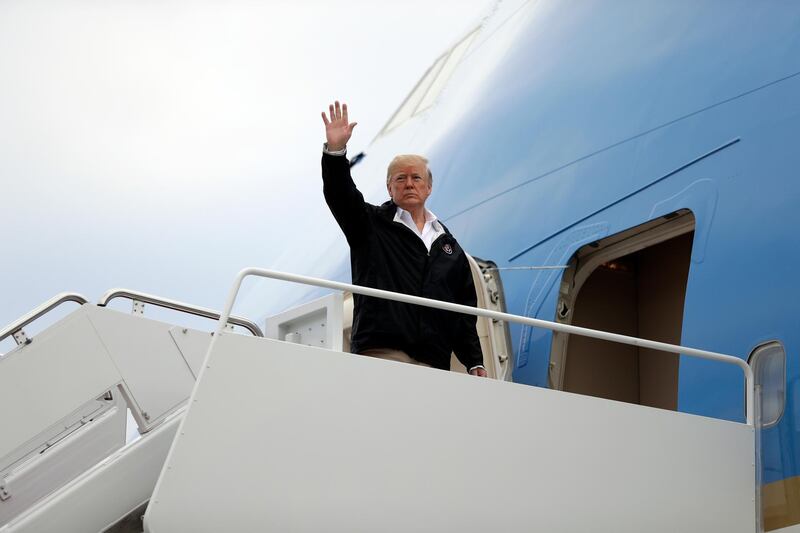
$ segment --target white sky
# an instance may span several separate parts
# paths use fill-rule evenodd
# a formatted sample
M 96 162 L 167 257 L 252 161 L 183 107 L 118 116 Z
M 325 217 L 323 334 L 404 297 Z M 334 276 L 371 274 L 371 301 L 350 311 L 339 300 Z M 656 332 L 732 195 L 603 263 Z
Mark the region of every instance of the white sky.
M 78 291 L 94 302 L 109 287 L 127 287 L 219 309 L 236 272 L 246 266 L 272 266 L 286 238 L 297 238 L 298 217 L 309 216 L 309 195 L 320 196 L 319 155 L 324 132 L 319 114 L 333 97 L 347 100 L 359 125 L 350 146 L 354 152 L 363 150 L 433 61 L 484 15 L 492 0 L 285 2 L 227 1 L 97 1 L 45 2 L 6 0 L 0 4 L 0 223 L 3 243 L 0 253 L 0 326 L 5 325 L 60 291 Z

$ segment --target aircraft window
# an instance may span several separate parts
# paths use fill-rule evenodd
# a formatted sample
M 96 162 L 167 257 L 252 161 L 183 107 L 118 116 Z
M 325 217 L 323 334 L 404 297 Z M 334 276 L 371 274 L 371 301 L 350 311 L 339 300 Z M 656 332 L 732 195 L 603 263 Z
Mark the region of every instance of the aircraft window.
M 384 129 L 384 132 L 393 129 L 401 124 L 414 115 L 419 103 L 422 99 L 444 64 L 448 54 L 443 54 L 426 73 L 392 118 Z
M 750 363 L 753 368 L 759 407 L 759 421 L 762 428 L 774 426 L 780 419 L 783 413 L 785 405 L 786 361 L 784 347 L 778 342 L 769 342 L 758 347 L 754 350 L 750 358 Z
M 443 66 L 431 85 L 418 107 L 415 113 L 421 112 L 431 106 L 441 92 L 470 45 L 477 34 L 477 30 L 475 30 L 454 47 Z
M 438 58 L 421 79 L 381 132 L 385 133 L 397 127 L 410 118 L 431 106 L 442 90 L 477 34 L 479 28 L 476 28 L 452 48 Z

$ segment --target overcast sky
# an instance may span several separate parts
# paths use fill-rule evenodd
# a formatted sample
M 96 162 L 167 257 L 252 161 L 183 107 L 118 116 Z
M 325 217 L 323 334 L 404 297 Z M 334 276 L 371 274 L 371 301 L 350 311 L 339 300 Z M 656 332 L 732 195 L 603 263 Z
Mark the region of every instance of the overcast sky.
M 309 195 L 319 196 L 319 153 L 324 134 L 319 113 L 333 97 L 348 101 L 359 123 L 350 148 L 364 149 L 433 61 L 486 14 L 492 0 L 284 2 L 228 1 L 97 1 L 45 2 L 4 0 L 0 5 L 0 227 L 2 231 L 0 290 L 0 327 L 61 291 L 78 291 L 94 302 L 110 287 L 126 287 L 220 309 L 235 274 L 245 266 L 272 267 L 286 238 L 295 238 L 295 222 L 308 212 Z

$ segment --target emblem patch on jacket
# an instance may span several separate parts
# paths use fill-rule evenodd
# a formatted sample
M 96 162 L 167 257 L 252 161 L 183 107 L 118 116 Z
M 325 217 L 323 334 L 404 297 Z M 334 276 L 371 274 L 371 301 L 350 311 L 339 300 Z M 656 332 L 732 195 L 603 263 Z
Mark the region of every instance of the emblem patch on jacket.
M 442 248 L 445 253 L 452 256 L 453 250 L 452 246 L 448 243 L 444 243 L 446 244 L 443 244 Z

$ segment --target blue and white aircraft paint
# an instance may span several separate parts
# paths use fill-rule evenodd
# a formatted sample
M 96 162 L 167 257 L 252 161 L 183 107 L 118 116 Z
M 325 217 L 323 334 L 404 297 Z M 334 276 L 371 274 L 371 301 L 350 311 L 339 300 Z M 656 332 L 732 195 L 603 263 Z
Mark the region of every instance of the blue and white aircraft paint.
M 503 289 L 490 296 L 503 312 L 729 354 L 748 360 L 755 373 L 757 480 L 761 490 L 754 499 L 765 531 L 800 531 L 800 447 L 795 403 L 800 374 L 800 284 L 794 281 L 794 261 L 800 260 L 800 155 L 791 144 L 800 137 L 800 2 L 735 0 L 701 2 L 503 0 L 435 62 L 362 155 L 351 141 L 353 177 L 369 202 L 386 201 L 385 166 L 398 153 L 424 153 L 430 160 L 435 182 L 428 205 Z M 203 478 L 190 486 L 213 503 L 198 506 L 210 516 L 226 510 L 221 501 L 247 502 L 238 482 L 207 490 L 205 482 L 231 473 L 251 479 L 251 495 L 263 496 L 266 460 L 240 463 L 249 467 L 230 468 L 228 438 L 242 446 L 244 461 L 255 440 L 247 432 L 260 424 L 264 402 L 241 402 L 239 395 L 211 394 L 198 404 L 189 397 L 205 386 L 227 385 L 203 376 L 264 375 L 233 363 L 219 371 L 212 345 L 269 345 L 307 355 L 311 349 L 224 333 L 224 319 L 213 343 L 209 334 L 86 304 L 32 342 L 14 326 L 17 347 L 3 357 L 6 427 L 0 434 L 9 477 L 0 476 L 0 531 L 107 531 L 107 526 L 132 521 L 134 529 L 154 491 L 153 521 L 198 516 L 169 505 L 193 491 L 171 490 L 188 474 Z M 584 421 L 592 412 L 610 413 L 609 406 L 645 415 L 617 425 L 615 438 L 591 451 L 618 454 L 609 475 L 593 477 L 573 463 L 573 449 L 595 447 L 591 436 L 608 435 L 616 429 L 608 420 L 576 423 L 578 410 L 546 411 L 564 433 L 545 432 L 559 460 L 508 439 L 501 442 L 505 460 L 518 461 L 520 483 L 505 496 L 527 496 L 528 470 L 544 462 L 556 463 L 543 485 L 562 480 L 558 509 L 572 508 L 574 494 L 569 490 L 590 481 L 605 490 L 610 479 L 636 495 L 618 509 L 636 508 L 641 486 L 660 487 L 657 481 L 615 475 L 624 469 L 644 473 L 642 461 L 662 467 L 672 477 L 676 463 L 641 445 L 636 437 L 666 409 L 698 416 L 672 416 L 722 427 L 745 421 L 745 385 L 737 367 L 509 324 L 510 350 L 502 377 L 527 385 L 630 403 L 654 410 L 580 397 L 581 405 L 604 404 L 604 411 L 579 410 Z M 730 479 L 744 480 L 735 501 L 723 490 L 702 493 L 730 512 L 746 509 L 742 531 L 754 525 L 750 496 L 752 494 L 752 431 L 748 425 L 703 442 L 705 455 L 697 455 L 697 433 L 656 424 L 670 438 L 651 437 L 666 455 L 679 439 L 690 444 L 680 457 L 704 458 L 695 479 L 713 479 L 727 489 Z M 297 273 L 349 282 L 349 250 L 332 217 L 317 224 L 313 235 L 292 239 L 272 266 Z M 257 302 L 267 316 L 322 292 L 286 285 Z M 725 451 L 738 449 L 730 436 L 748 433 L 737 477 L 714 465 L 713 441 L 731 444 Z M 222 460 L 199 461 L 184 469 L 170 467 L 197 443 L 221 444 Z M 726 530 L 680 477 L 666 489 L 699 503 L 705 530 Z M 192 415 L 196 421 L 230 401 L 225 415 L 179 432 Z M 605 530 L 618 530 L 616 500 L 602 509 Z M 333 463 L 316 453 L 317 438 L 285 443 L 311 446 L 301 459 Z M 126 412 L 131 412 L 141 437 L 126 443 Z M 326 521 L 330 493 L 317 492 L 323 504 L 308 507 Z M 522 529 L 540 518 L 525 505 L 506 505 L 525 515 Z M 541 429 L 520 416 L 509 435 Z M 362 358 L 337 358 L 337 371 L 370 362 Z M 302 394 L 301 412 L 313 412 L 317 398 Z M 653 518 L 645 509 L 627 526 L 638 528 Z M 261 352 L 241 350 L 240 360 L 264 362 Z M 570 396 L 524 387 L 523 391 L 562 400 Z M 428 387 L 426 406 L 436 403 L 438 388 Z M 351 118 L 363 122 L 357 102 L 350 101 Z M 244 392 L 269 390 L 258 378 Z M 685 505 L 670 508 L 671 517 L 687 515 Z M 461 378 L 443 373 L 426 373 L 434 380 Z M 98 433 L 108 439 L 107 450 L 92 437 Z M 270 488 L 283 497 L 280 477 Z M 663 504 L 661 497 L 649 500 L 650 510 Z M 629 450 L 645 451 L 630 463 Z M 605 491 L 606 500 L 619 499 L 614 491 Z M 665 521 L 657 526 L 666 531 L 676 526 Z M 231 431 L 213 432 L 224 421 Z
M 800 322 L 797 311 L 800 289 L 793 274 L 799 258 L 800 151 L 795 148 L 800 129 L 800 4 L 791 2 L 739 2 L 499 2 L 486 18 L 436 61 L 353 168 L 354 180 L 374 204 L 386 200 L 383 178 L 386 163 L 397 153 L 422 153 L 430 159 L 435 183 L 428 204 L 473 256 L 492 261 L 500 268 L 508 313 L 588 326 L 750 358 L 761 390 L 762 422 L 760 445 L 763 520 L 767 531 L 800 524 L 800 469 L 796 393 L 800 379 Z M 744 380 L 736 369 L 686 357 L 633 353 L 560 339 L 547 331 L 511 326 L 514 382 L 557 388 L 734 421 L 744 421 Z M 337 235 L 324 255 L 331 278 L 349 282 L 349 262 L 344 239 Z M 363 122 L 356 102 L 350 102 L 351 117 Z M 592 253 L 606 250 L 603 261 L 589 261 Z M 561 265 L 559 269 L 524 268 Z M 331 236 L 338 231 L 331 217 Z

